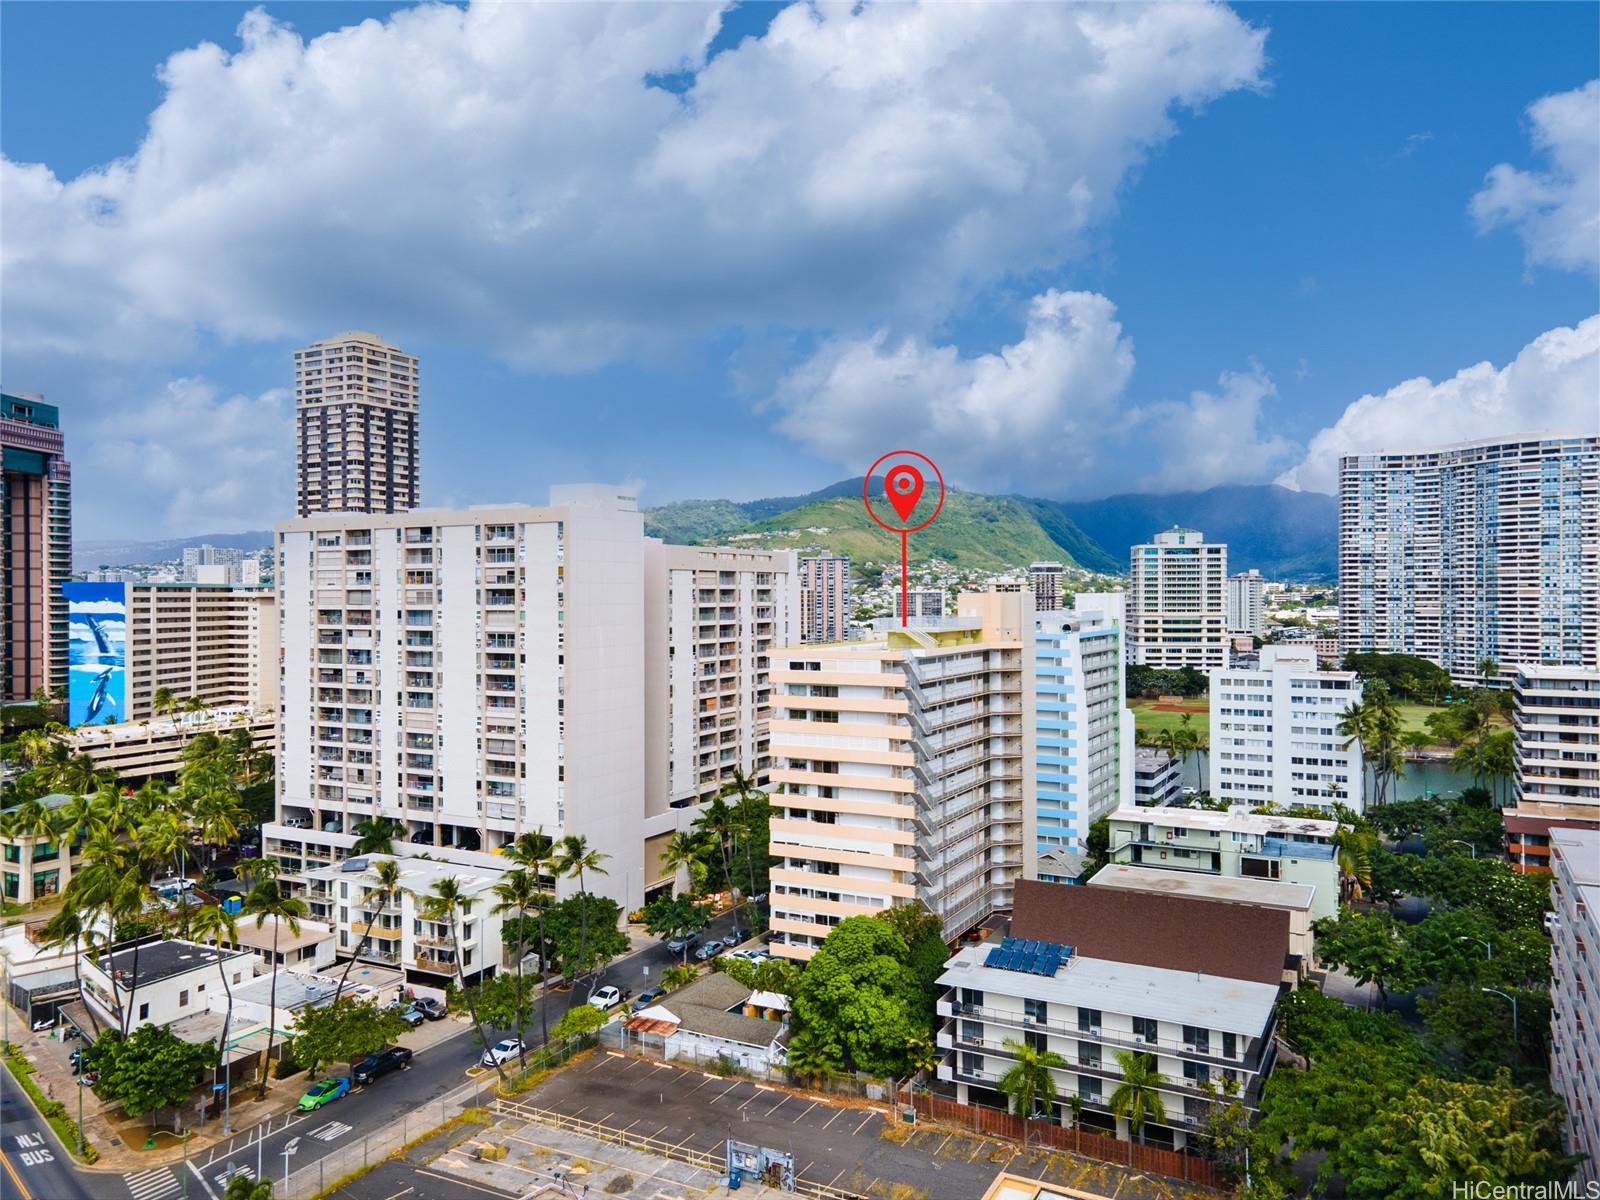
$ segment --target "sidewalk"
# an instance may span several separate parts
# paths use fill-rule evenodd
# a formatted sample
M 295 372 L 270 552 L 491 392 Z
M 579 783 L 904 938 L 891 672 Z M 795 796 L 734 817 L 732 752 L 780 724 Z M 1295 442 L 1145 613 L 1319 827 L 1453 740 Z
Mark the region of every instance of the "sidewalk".
M 84 1136 L 100 1157 L 94 1165 L 81 1165 L 84 1170 L 119 1174 L 179 1162 L 185 1155 L 185 1146 L 172 1131 L 171 1111 L 158 1115 L 158 1124 L 153 1127 L 148 1120 L 133 1121 L 123 1116 L 119 1101 L 101 1101 L 91 1089 L 80 1087 L 67 1057 L 80 1040 L 67 1041 L 48 1033 L 17 1035 L 17 1030 L 29 1028 L 15 1008 L 8 1014 L 14 1041 L 35 1069 L 34 1079 L 47 1098 L 65 1103 L 70 1119 L 77 1121 L 78 1093 L 82 1092 Z M 236 1084 L 229 1107 L 228 1124 L 234 1133 L 224 1136 L 221 1109 L 211 1109 L 201 1121 L 198 1101 L 185 1106 L 182 1114 L 191 1132 L 186 1152 L 191 1156 L 248 1129 L 293 1112 L 312 1076 L 302 1072 L 283 1080 L 270 1079 L 265 1099 L 257 1100 L 257 1084 Z M 443 1042 L 469 1025 L 466 1016 L 454 1014 L 440 1021 L 430 1021 L 402 1036 L 398 1043 L 419 1052 Z M 152 1133 L 158 1144 L 153 1150 L 143 1149 Z

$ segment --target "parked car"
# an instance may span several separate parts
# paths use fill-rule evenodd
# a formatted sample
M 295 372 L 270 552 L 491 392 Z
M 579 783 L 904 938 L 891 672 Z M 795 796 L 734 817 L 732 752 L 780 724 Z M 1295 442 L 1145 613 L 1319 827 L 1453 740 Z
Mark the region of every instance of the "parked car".
M 602 1012 L 607 1012 L 619 1006 L 631 996 L 631 991 L 611 985 L 607 985 L 596 990 L 589 998 L 588 1004 Z
M 520 1038 L 513 1037 L 503 1039 L 490 1048 L 486 1049 L 480 1059 L 481 1065 L 488 1067 L 497 1066 L 517 1057 L 523 1051 L 523 1044 Z
M 698 961 L 707 961 L 718 956 L 724 949 L 724 942 L 714 939 L 698 946 L 694 956 Z
M 320 1081 L 312 1086 L 299 1100 L 298 1107 L 300 1111 L 314 1111 L 348 1094 L 351 1086 L 350 1079 L 346 1077 L 334 1077 Z
M 686 949 L 695 945 L 699 942 L 700 936 L 698 932 L 691 932 L 685 935 L 671 939 L 666 944 L 670 952 L 674 954 L 682 954 Z
M 759 950 L 753 949 L 731 950 L 727 956 L 744 960 L 755 966 L 770 961 L 772 957 Z
M 402 999 L 390 1003 L 387 1008 L 397 1010 L 402 1018 L 410 1027 L 415 1028 L 421 1025 L 425 1018 L 412 1001 Z
M 637 1013 L 652 1006 L 666 994 L 663 988 L 652 988 L 641 994 L 632 1004 L 630 1012 Z
M 448 1010 L 442 1002 L 432 997 L 418 998 L 412 1002 L 412 1007 L 419 1011 L 429 1020 L 440 1020 L 447 1016 Z
M 56 1023 L 56 1014 L 52 1012 L 49 1016 L 36 1020 L 32 1024 L 32 1032 L 42 1032 L 52 1029 Z
M 351 1077 L 356 1085 L 367 1085 L 389 1073 L 409 1066 L 413 1053 L 410 1049 L 396 1046 L 367 1056 L 355 1065 Z

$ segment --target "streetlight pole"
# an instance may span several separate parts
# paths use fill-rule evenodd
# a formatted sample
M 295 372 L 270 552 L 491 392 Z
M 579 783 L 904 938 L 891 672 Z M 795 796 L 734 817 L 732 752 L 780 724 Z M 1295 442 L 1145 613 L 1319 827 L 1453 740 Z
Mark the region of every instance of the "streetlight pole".
M 1490 941 L 1468 935 L 1462 935 L 1457 938 L 1458 941 L 1474 941 L 1484 946 L 1488 960 L 1492 962 L 1493 951 L 1493 947 Z
M 1450 839 L 1447 844 L 1460 844 L 1466 846 L 1469 850 L 1472 859 L 1476 860 L 1476 849 L 1475 844 L 1461 839 Z
M 1520 1040 L 1518 1018 L 1518 1009 L 1516 997 L 1498 989 L 1487 987 L 1481 987 L 1482 992 L 1495 994 L 1508 1000 L 1511 1006 L 1513 1021 L 1514 1055 L 1516 1059 L 1520 1059 Z

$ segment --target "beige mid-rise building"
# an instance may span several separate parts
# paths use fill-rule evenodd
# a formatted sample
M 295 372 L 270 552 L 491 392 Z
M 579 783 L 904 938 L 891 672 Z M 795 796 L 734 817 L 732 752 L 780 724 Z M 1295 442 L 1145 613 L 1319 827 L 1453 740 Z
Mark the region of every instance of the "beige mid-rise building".
M 396 513 L 417 507 L 420 502 L 419 360 L 371 333 L 356 331 L 337 335 L 295 352 L 297 461 L 297 512 L 302 517 L 320 513 Z
M 1129 661 L 1154 668 L 1175 669 L 1187 666 L 1202 671 L 1228 667 L 1230 659 L 1228 628 L 1229 591 L 1226 544 L 1207 543 L 1199 531 L 1177 527 L 1157 534 L 1151 542 L 1131 549 L 1131 576 L 1128 605 Z
M 129 720 L 141 720 L 154 715 L 155 694 L 165 687 L 179 703 L 197 697 L 209 708 L 234 707 L 256 710 L 277 708 L 277 596 L 272 588 L 186 583 L 125 584 L 128 595 L 128 670 Z
M 1035 831 L 1029 799 L 1035 792 L 1033 675 L 1024 660 L 1032 650 L 1034 612 L 1032 591 L 960 595 L 957 616 L 937 628 L 892 629 L 876 641 L 791 646 L 775 652 L 772 736 L 773 784 L 771 907 L 775 954 L 807 960 L 839 921 L 920 899 L 954 937 L 1010 906 L 1013 883 L 1034 873 Z

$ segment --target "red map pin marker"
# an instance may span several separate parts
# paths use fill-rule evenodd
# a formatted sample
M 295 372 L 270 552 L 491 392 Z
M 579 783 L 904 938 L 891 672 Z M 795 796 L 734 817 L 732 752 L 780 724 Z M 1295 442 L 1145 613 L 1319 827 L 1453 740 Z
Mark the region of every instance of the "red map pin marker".
M 925 484 L 923 476 L 915 467 L 902 464 L 894 467 L 886 475 L 884 485 L 886 497 L 897 514 L 903 522 L 908 521 L 920 500 Z

